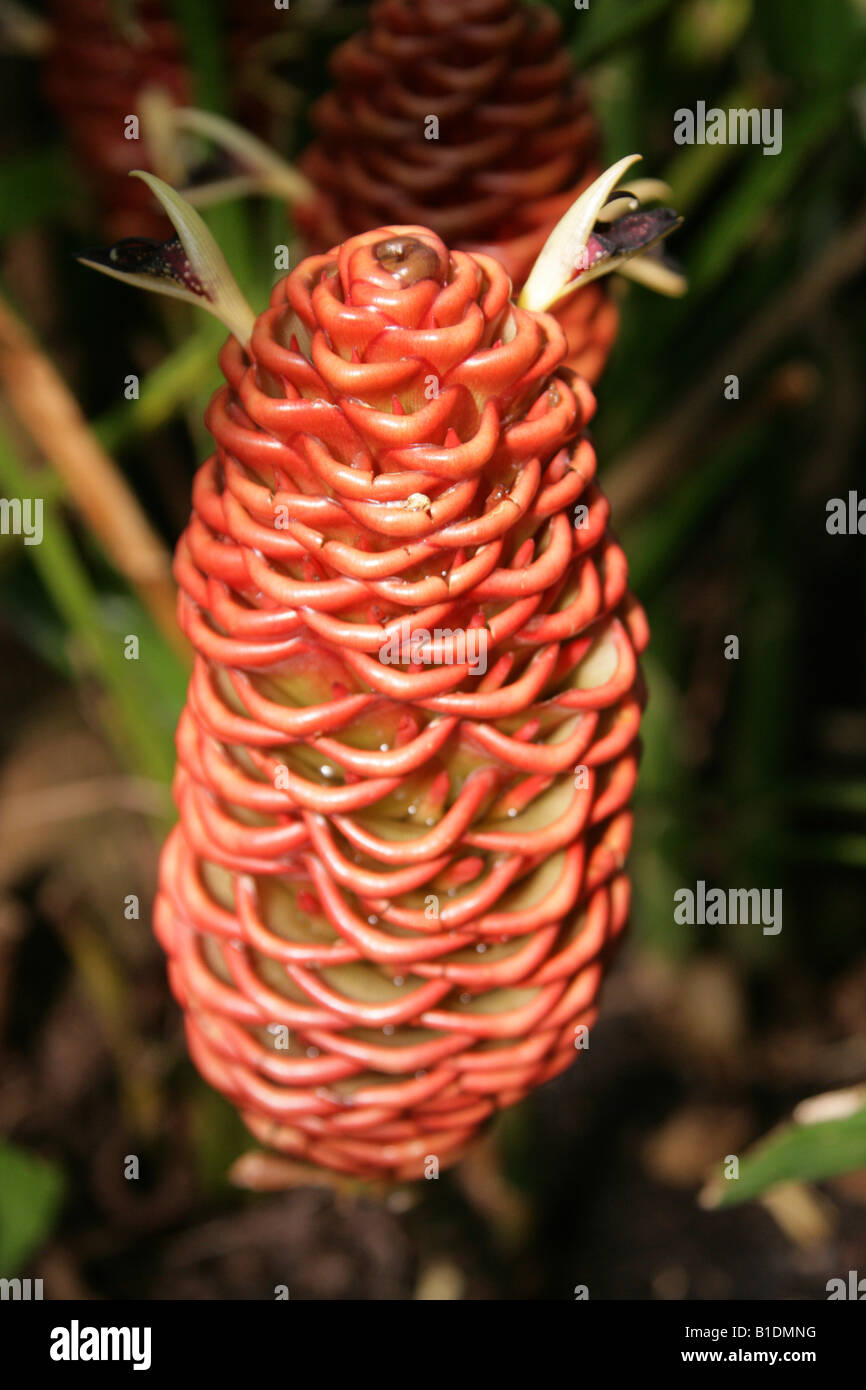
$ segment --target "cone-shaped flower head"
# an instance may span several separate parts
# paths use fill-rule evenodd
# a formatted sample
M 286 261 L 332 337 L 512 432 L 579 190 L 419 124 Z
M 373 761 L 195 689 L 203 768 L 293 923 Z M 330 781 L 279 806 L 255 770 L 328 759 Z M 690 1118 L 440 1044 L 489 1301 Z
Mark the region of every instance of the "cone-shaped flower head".
M 606 963 L 628 912 L 627 853 L 642 695 L 636 657 L 647 638 L 644 615 L 627 593 L 625 556 L 607 529 L 608 505 L 595 483 L 595 453 L 584 431 L 595 405 L 587 384 L 555 375 L 567 345 L 555 319 L 514 306 L 507 275 L 497 259 L 449 250 L 431 230 L 393 225 L 352 238 L 332 253 L 309 258 L 277 285 L 245 348 L 231 337 L 220 358 L 226 381 L 207 412 L 217 449 L 195 478 L 192 517 L 176 551 L 180 621 L 197 654 L 179 734 L 176 798 L 181 818 L 163 853 L 156 920 L 196 1066 L 235 1104 L 260 1141 L 287 1155 L 357 1175 L 420 1176 L 431 1156 L 450 1162 L 488 1117 L 568 1066 L 583 1045 Z

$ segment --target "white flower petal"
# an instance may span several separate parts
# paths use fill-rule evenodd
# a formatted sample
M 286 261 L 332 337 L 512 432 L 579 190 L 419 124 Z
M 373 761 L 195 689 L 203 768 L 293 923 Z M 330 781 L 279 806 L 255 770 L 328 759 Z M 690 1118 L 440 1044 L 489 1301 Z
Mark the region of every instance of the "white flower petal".
M 518 301 L 522 307 L 535 311 L 546 311 L 569 289 L 600 211 L 613 191 L 618 187 L 627 171 L 642 158 L 634 153 L 620 160 L 603 173 L 593 184 L 582 193 L 552 231 L 533 268 Z

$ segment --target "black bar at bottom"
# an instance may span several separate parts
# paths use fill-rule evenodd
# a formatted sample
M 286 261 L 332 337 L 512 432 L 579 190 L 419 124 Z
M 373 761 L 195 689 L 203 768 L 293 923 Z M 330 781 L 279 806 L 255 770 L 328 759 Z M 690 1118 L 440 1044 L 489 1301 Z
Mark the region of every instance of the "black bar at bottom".
M 491 1373 L 500 1364 L 513 1371 L 515 1350 L 522 1361 L 540 1358 L 539 1375 L 546 1374 L 559 1350 L 575 1367 L 591 1365 L 590 1356 L 614 1372 L 665 1373 L 676 1366 L 695 1371 L 708 1366 L 808 1367 L 823 1376 L 860 1360 L 866 1321 L 859 1300 L 808 1302 L 577 1302 L 497 1315 L 496 1305 L 474 1303 L 450 1309 L 405 1304 L 272 1302 L 169 1303 L 48 1302 L 0 1301 L 0 1343 L 6 1368 L 17 1363 L 58 1383 L 130 1374 L 140 1379 L 172 1373 L 196 1377 L 189 1390 L 203 1390 L 236 1375 L 259 1383 L 262 1376 L 323 1374 L 333 1381 L 344 1357 L 350 1371 L 361 1355 L 369 1375 L 391 1381 L 424 1363 L 435 1378 L 457 1348 L 443 1339 L 454 1333 L 462 1338 L 458 1359 L 465 1374 L 471 1364 Z M 323 1358 L 318 1371 L 309 1358 Z M 371 1347 L 380 1348 L 371 1364 Z

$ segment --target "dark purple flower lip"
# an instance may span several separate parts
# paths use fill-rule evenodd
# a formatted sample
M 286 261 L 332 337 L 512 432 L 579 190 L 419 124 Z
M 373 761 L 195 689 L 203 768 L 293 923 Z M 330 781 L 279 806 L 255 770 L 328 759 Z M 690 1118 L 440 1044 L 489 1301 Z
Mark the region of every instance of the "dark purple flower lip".
M 604 225 L 604 230 L 593 230 L 586 244 L 585 254 L 577 268 L 579 274 L 596 267 L 613 270 L 626 260 L 650 251 L 682 225 L 683 218 L 670 208 L 643 209 L 626 215 Z
M 108 247 L 83 250 L 77 257 L 80 262 L 111 271 L 121 276 L 130 275 L 140 276 L 174 285 L 200 298 L 210 301 L 210 296 L 195 271 L 180 238 L 175 236 L 163 242 L 143 237 L 124 238 Z

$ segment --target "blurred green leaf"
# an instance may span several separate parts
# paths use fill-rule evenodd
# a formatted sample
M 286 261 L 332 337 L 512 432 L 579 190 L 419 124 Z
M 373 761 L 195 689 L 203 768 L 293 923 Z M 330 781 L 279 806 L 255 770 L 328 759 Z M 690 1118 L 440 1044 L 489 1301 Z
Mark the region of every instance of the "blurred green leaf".
M 756 30 L 764 42 L 769 59 L 780 71 L 808 82 L 840 81 L 862 70 L 864 26 L 849 0 L 821 0 L 820 4 L 802 3 L 792 6 L 790 0 L 757 0 L 754 21 Z
M 731 268 L 737 258 L 752 242 L 781 199 L 787 194 L 815 149 L 828 135 L 839 117 L 845 94 L 837 87 L 816 97 L 795 115 L 784 114 L 782 148 L 776 156 L 764 155 L 760 148 L 754 151 L 746 169 L 730 195 L 718 206 L 711 222 L 689 257 L 690 305 L 694 307 L 695 298 L 717 284 Z
M 209 1194 L 223 1194 L 227 1186 L 227 1173 L 232 1164 L 251 1144 L 250 1136 L 236 1109 L 221 1095 L 206 1085 L 196 1076 L 192 1082 L 187 1104 L 190 1128 L 199 1179 L 204 1190 Z
M 195 104 L 210 110 L 220 111 L 225 109 L 225 46 L 219 7 L 215 7 L 211 0 L 170 0 L 170 7 L 183 33 L 188 59 L 193 72 Z
M 805 861 L 821 861 L 843 865 L 854 868 L 866 868 L 866 836 L 840 833 L 823 835 L 793 836 L 780 840 L 781 851 L 787 853 L 789 857 L 799 862 Z
M 224 327 L 205 318 L 187 340 L 169 354 L 141 380 L 139 399 L 129 401 L 123 400 L 94 423 L 94 431 L 109 452 L 115 453 L 120 445 L 133 438 L 138 438 L 168 422 L 196 393 L 204 389 L 214 390 L 221 380 L 217 358 L 220 345 L 225 336 Z
M 686 474 L 670 492 L 648 513 L 625 529 L 623 539 L 629 562 L 630 586 L 642 600 L 676 569 L 681 562 L 684 549 L 699 542 L 701 525 L 722 500 L 731 487 L 756 457 L 756 443 L 765 441 L 769 428 L 762 430 L 754 427 L 739 432 L 736 438 L 710 456 L 702 467 Z
M 171 0 L 171 8 L 183 32 L 187 56 L 193 76 L 194 104 L 203 109 L 225 115 L 227 111 L 224 38 L 218 8 L 216 13 L 212 0 Z M 236 199 L 202 211 L 203 218 L 215 237 L 242 291 L 256 304 L 256 290 L 259 282 L 250 223 L 246 206 Z
M 0 238 L 4 238 L 23 229 L 41 224 L 57 216 L 67 204 L 71 190 L 63 151 L 57 147 L 5 159 L 0 166 Z
M 674 891 L 693 876 L 691 858 L 694 845 L 694 789 L 690 769 L 683 759 L 680 745 L 684 710 L 682 694 L 671 677 L 664 659 L 665 649 L 674 645 L 667 597 L 650 616 L 654 640 L 642 663 L 650 695 L 641 728 L 642 760 L 636 798 L 636 829 L 630 863 L 634 886 L 632 912 L 636 941 L 667 958 L 682 958 L 695 950 L 696 936 L 689 927 L 676 922 L 673 915 Z
M 590 3 L 588 8 L 578 12 L 572 51 L 576 63 L 581 66 L 595 61 L 617 47 L 633 41 L 672 7 L 674 0 L 618 0 L 617 4 L 604 4 Z
M 86 669 L 98 677 L 110 699 L 102 713 L 116 745 L 130 766 L 157 781 L 170 782 L 174 760 L 172 740 L 167 730 L 160 728 L 153 714 L 159 707 L 148 677 L 153 668 L 150 662 L 129 662 L 124 658 L 122 634 L 113 634 L 109 625 L 110 601 L 96 590 L 65 523 L 60 508 L 44 498 L 43 540 L 25 551 L 52 602 L 64 620 L 66 641 L 74 645 Z M 40 494 L 40 488 L 26 468 L 22 466 L 9 440 L 0 433 L 0 481 L 7 496 L 23 498 Z M 179 670 L 180 660 L 172 655 L 155 668 L 164 672 L 169 661 Z M 153 631 L 141 610 L 137 632 Z M 152 641 L 161 645 L 161 639 L 153 635 Z M 177 688 L 178 674 L 173 679 L 173 688 Z
M 840 782 L 836 783 L 820 782 L 802 785 L 798 783 L 792 790 L 792 796 L 805 804 L 842 812 L 866 813 L 866 782 Z
M 62 1198 L 65 1184 L 62 1172 L 56 1165 L 8 1143 L 0 1143 L 0 1278 L 14 1277 L 35 1251 L 50 1235 Z
M 744 146 L 727 144 L 682 146 L 669 162 L 663 176 L 672 189 L 671 205 L 681 214 L 687 214 L 706 193 L 730 164 L 742 158 L 745 153 Z M 756 105 L 758 98 L 757 83 L 738 85 L 715 99 L 712 104 L 724 110 L 750 108 Z
M 687 0 L 675 9 L 671 30 L 671 44 L 673 57 L 685 65 L 703 66 L 719 62 L 741 38 L 753 15 L 752 0 Z
M 813 1182 L 866 1167 L 866 1105 L 855 1113 L 843 1118 L 808 1124 L 792 1122 L 775 1131 L 742 1158 L 739 1170 L 739 1179 L 715 1181 L 705 1194 L 706 1205 L 728 1207 L 753 1199 L 777 1184 L 788 1182 Z

